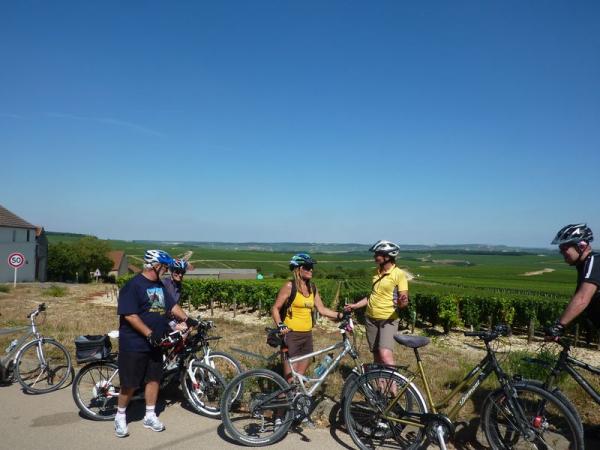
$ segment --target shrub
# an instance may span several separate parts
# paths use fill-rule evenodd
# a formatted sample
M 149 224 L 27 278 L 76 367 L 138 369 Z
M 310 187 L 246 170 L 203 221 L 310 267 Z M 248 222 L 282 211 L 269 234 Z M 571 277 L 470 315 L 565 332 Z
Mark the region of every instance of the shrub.
M 52 297 L 63 297 L 67 294 L 68 290 L 67 288 L 61 286 L 53 285 L 48 288 L 44 289 L 43 288 L 42 295 Z
M 5 293 L 11 292 L 10 291 L 10 286 L 6 285 L 0 285 L 0 292 Z

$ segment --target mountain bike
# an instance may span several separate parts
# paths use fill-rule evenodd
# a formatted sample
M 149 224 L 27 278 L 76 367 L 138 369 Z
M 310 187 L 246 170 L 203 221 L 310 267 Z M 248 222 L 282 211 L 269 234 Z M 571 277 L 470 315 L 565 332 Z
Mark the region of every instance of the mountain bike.
M 558 386 L 558 380 L 561 375 L 566 373 L 580 385 L 583 389 L 596 404 L 600 405 L 600 394 L 586 378 L 577 370 L 582 370 L 592 375 L 600 375 L 600 368 L 590 365 L 571 356 L 570 353 L 572 342 L 567 338 L 553 338 L 547 337 L 548 342 L 553 342 L 563 347 L 554 365 L 548 362 L 538 358 L 523 358 L 528 362 L 543 366 L 550 370 L 547 378 L 543 381 L 537 380 L 527 380 L 528 383 L 535 384 L 545 389 L 549 390 L 563 401 L 575 417 L 582 428 L 583 426 L 581 418 L 577 410 L 574 406 L 564 395 Z
M 196 412 L 211 417 L 219 417 L 219 399 L 226 385 L 220 373 L 215 369 L 207 365 L 195 355 L 202 343 L 203 331 L 198 331 L 195 335 L 189 330 L 182 335 L 178 330 L 161 340 L 160 347 L 163 353 L 163 377 L 160 384 L 161 390 L 172 382 L 178 380 L 185 397 Z M 82 367 L 75 377 L 72 388 L 72 396 L 83 416 L 93 420 L 112 420 L 116 416 L 120 382 L 118 375 L 118 353 L 112 352 L 106 357 L 89 363 Z M 140 400 L 144 398 L 143 389 L 138 389 L 131 400 Z M 199 329 L 208 327 L 205 322 L 200 322 Z
M 5 382 L 17 381 L 27 393 L 36 394 L 47 393 L 59 389 L 67 380 L 72 372 L 71 356 L 64 346 L 52 338 L 45 337 L 38 331 L 35 321 L 39 314 L 46 310 L 46 303 L 42 303 L 26 317 L 30 320 L 30 325 L 25 327 L 1 330 L 1 334 L 24 332 L 21 337 L 12 341 L 6 350 L 6 356 L 0 358 L 0 381 Z
M 481 339 L 485 343 L 486 355 L 442 401 L 434 404 L 429 385 L 418 349 L 429 344 L 429 338 L 421 336 L 395 335 L 396 343 L 414 350 L 418 372 L 407 377 L 398 377 L 395 372 L 376 370 L 365 372 L 352 386 L 345 401 L 344 416 L 348 430 L 355 444 L 362 449 L 381 447 L 416 449 L 428 443 L 434 443 L 445 450 L 447 440 L 453 436 L 458 413 L 472 395 L 491 374 L 495 374 L 501 387 L 489 394 L 483 404 L 481 417 L 482 427 L 488 441 L 493 449 L 583 449 L 583 436 L 573 415 L 556 396 L 537 386 L 513 380 L 506 375 L 497 361 L 495 352 L 490 345 L 492 341 L 508 333 L 508 327 L 498 326 L 490 331 L 468 332 L 464 335 Z M 425 397 L 414 382 L 417 377 L 421 379 L 425 392 Z M 458 393 L 462 393 L 454 405 L 450 407 L 450 402 Z M 440 412 L 450 408 L 446 414 Z
M 344 356 L 349 355 L 354 360 L 356 373 L 361 374 L 365 371 L 359 359 L 358 354 L 348 335 L 352 331 L 353 325 L 350 313 L 344 313 L 339 328 L 343 340 L 335 344 L 303 356 L 289 357 L 285 345 L 281 349 L 281 356 L 289 362 L 294 383 L 290 384 L 278 373 L 264 368 L 252 369 L 234 378 L 221 397 L 221 414 L 226 433 L 239 444 L 250 446 L 263 446 L 272 444 L 284 438 L 293 423 L 300 423 L 305 419 L 310 420 L 310 414 L 314 407 L 314 394 L 324 381 L 337 367 Z M 297 373 L 293 367 L 294 363 L 332 352 L 330 363 L 320 375 L 310 377 Z M 342 392 L 346 391 L 346 385 L 353 382 L 354 378 L 350 376 L 346 381 Z M 241 394 L 236 402 L 235 394 L 240 388 Z M 278 330 L 268 330 L 268 334 L 277 334 Z M 332 355 L 335 350 L 340 352 L 336 355 Z

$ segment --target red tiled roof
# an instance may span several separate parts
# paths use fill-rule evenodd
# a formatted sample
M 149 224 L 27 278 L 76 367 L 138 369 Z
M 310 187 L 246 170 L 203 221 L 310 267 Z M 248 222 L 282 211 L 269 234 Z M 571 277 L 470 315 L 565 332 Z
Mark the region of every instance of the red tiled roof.
M 137 273 L 141 272 L 141 269 L 136 266 L 132 265 L 133 264 L 128 264 L 128 271 L 132 273 Z
M 0 226 L 16 228 L 22 228 L 35 229 L 36 227 L 0 205 Z
M 121 264 L 122 260 L 124 256 L 124 251 L 117 250 L 115 251 L 110 251 L 107 255 L 112 261 L 113 262 L 113 266 L 111 270 L 118 270 Z

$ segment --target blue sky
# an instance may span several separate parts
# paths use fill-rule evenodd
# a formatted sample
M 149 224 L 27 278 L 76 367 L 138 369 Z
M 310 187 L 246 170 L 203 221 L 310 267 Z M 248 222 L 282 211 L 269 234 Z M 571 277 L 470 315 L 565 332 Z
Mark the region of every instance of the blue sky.
M 600 192 L 600 3 L 594 1 L 408 2 L 307 1 L 297 2 L 276 1 L 162 2 L 73 2 L 17 1 L 0 3 L 0 93 L 1 205 L 50 230 L 90 233 L 105 238 L 138 239 L 249 241 L 370 242 L 380 238 L 418 244 L 483 243 L 546 246 L 562 224 L 585 220 L 600 233 L 600 212 L 596 198 Z

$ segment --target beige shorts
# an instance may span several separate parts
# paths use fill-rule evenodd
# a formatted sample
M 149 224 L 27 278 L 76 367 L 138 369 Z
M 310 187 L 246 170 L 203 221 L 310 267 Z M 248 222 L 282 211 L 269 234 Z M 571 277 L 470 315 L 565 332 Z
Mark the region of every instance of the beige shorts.
M 398 332 L 399 319 L 389 320 L 390 319 L 380 320 L 365 317 L 366 321 L 366 329 L 367 339 L 370 351 L 374 352 L 381 348 L 385 348 L 391 350 L 393 350 L 396 344 L 393 336 Z

